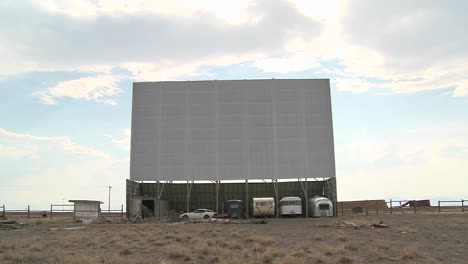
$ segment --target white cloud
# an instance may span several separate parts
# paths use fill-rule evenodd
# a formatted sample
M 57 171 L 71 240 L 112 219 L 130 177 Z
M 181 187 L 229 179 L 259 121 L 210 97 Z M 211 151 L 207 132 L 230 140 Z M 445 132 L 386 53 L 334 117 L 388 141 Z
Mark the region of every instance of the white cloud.
M 388 2 L 366 1 L 350 1 L 347 12 L 341 19 L 341 26 L 343 34 L 343 45 L 346 52 L 341 56 L 342 62 L 345 67 L 345 73 L 352 77 L 373 78 L 388 82 L 385 86 L 397 93 L 414 92 L 451 87 L 455 88 L 453 95 L 458 96 L 464 94 L 462 86 L 467 81 L 468 69 L 466 62 L 468 59 L 467 38 L 462 25 L 468 22 L 467 17 L 462 10 L 466 9 L 466 1 L 452 1 L 448 3 L 436 1 L 396 1 Z
M 376 86 L 376 85 L 364 79 L 359 79 L 343 78 L 339 78 L 332 81 L 334 82 L 336 88 L 342 91 L 359 92 L 365 92 Z
M 1 143 L 0 155 L 4 157 L 16 158 L 20 158 L 25 156 L 29 156 L 37 158 L 41 156 L 40 151 L 44 149 L 49 150 L 54 149 L 58 149 L 67 153 L 81 155 L 90 157 L 101 158 L 105 160 L 112 160 L 109 156 L 102 151 L 92 148 L 84 146 L 72 141 L 69 137 L 65 136 L 33 136 L 35 135 L 17 133 L 0 128 L 0 145 Z M 9 151 L 15 148 L 15 151 L 11 156 Z M 18 152 L 20 155 L 13 154 Z
M 116 144 L 120 147 L 128 151 L 130 151 L 131 134 L 131 130 L 128 128 L 127 128 L 122 131 L 123 133 L 123 137 L 118 139 L 112 139 L 112 142 Z
M 10 208 L 20 208 L 29 204 L 34 209 L 46 209 L 49 204 L 61 202 L 61 198 L 70 199 L 95 199 L 107 202 L 107 186 L 112 184 L 114 196 L 114 208 L 119 208 L 125 194 L 125 178 L 128 178 L 128 160 L 118 160 L 101 150 L 91 147 L 82 145 L 65 136 L 40 136 L 15 132 L 0 128 L 0 154 L 3 172 L 7 173 L 0 180 L 0 199 Z
M 397 133 L 383 135 L 377 138 L 357 140 L 342 147 L 338 147 L 336 151 L 337 174 L 340 196 L 349 199 L 405 197 L 406 199 L 431 198 L 435 196 L 460 197 L 468 195 L 464 187 L 468 184 L 468 180 L 465 176 L 468 172 L 466 161 L 468 157 L 468 144 L 467 123 L 457 123 L 455 124 L 445 124 L 437 126 L 420 128 L 412 130 L 401 130 Z M 345 186 L 354 186 L 351 190 Z
M 169 63 L 173 65 L 201 65 L 204 60 L 216 58 L 261 53 L 265 56 L 281 51 L 288 40 L 296 36 L 304 35 L 308 38 L 313 38 L 319 34 L 321 27 L 320 23 L 302 15 L 297 9 L 283 1 L 259 1 L 253 4 L 247 1 L 231 7 L 231 4 L 219 3 L 215 5 L 197 4 L 187 12 L 191 15 L 163 14 L 150 10 L 178 10 L 166 2 L 154 6 L 149 2 L 139 2 L 135 4 L 130 1 L 123 1 L 130 6 L 121 10 L 135 10 L 131 12 L 111 11 L 118 5 L 105 1 L 98 2 L 92 1 L 81 2 L 71 1 L 49 1 L 46 6 L 26 2 L 16 3 L 1 3 L 2 23 L 0 27 L 0 42 L 3 46 L 1 58 L 11 58 L 2 62 L 9 74 L 16 72 L 23 72 L 22 68 L 16 67 L 19 61 L 32 66 L 26 69 L 51 70 L 90 67 L 97 65 L 123 65 L 128 63 L 151 64 L 155 67 Z M 229 12 L 244 14 L 249 18 L 242 23 L 229 23 L 224 19 Z M 61 10 L 88 14 L 84 16 L 70 16 L 69 12 L 58 12 Z M 182 14 L 187 11 L 180 9 Z M 36 44 L 41 43 L 40 49 Z
M 116 16 L 126 14 L 135 14 L 148 13 L 158 15 L 182 16 L 187 17 L 203 12 L 214 14 L 220 20 L 234 24 L 244 23 L 251 18 L 248 10 L 249 6 L 254 4 L 254 1 L 248 0 L 243 0 L 228 2 L 222 2 L 215 0 L 196 1 L 184 0 L 171 0 L 173 1 L 157 0 L 150 1 L 144 0 L 83 0 L 79 2 L 68 0 L 45 0 L 38 3 L 50 11 L 74 17 L 93 17 L 105 15 L 109 15 Z
M 266 72 L 286 73 L 291 72 L 303 71 L 318 67 L 321 65 L 317 62 L 315 57 L 305 56 L 302 54 L 296 54 L 290 57 L 269 58 L 258 60 L 254 62 L 254 66 Z
M 93 77 L 87 77 L 61 82 L 56 85 L 45 90 L 35 92 L 34 95 L 38 97 L 43 104 L 57 104 L 59 99 L 63 98 L 82 99 L 89 101 L 94 101 L 112 105 L 116 105 L 116 102 L 110 98 L 119 94 L 122 90 L 117 85 L 120 78 L 116 76 L 108 75 L 101 75 Z
M 0 67 L 0 77 L 17 73 L 38 70 L 65 70 L 88 69 L 99 72 L 104 76 L 110 75 L 110 69 L 117 67 L 128 69 L 135 80 L 175 80 L 185 77 L 211 76 L 198 68 L 203 65 L 216 66 L 249 62 L 265 72 L 284 73 L 314 69 L 325 77 L 334 74 L 340 89 L 358 92 L 384 88 L 390 93 L 405 93 L 453 87 L 453 96 L 467 96 L 468 56 L 468 39 L 461 26 L 467 18 L 461 10 L 467 4 L 462 1 L 454 1 L 450 4 L 437 1 L 389 2 L 383 3 L 372 1 L 305 1 L 301 0 L 279 1 L 252 1 L 248 0 L 231 2 L 207 1 L 154 1 L 104 0 L 66 1 L 48 0 L 40 2 L 17 2 L 0 3 L 3 22 L 0 26 L 0 56 L 2 60 Z M 44 103 L 57 103 L 57 98 L 46 91 L 40 91 L 39 95 Z M 111 104 L 116 103 L 110 98 L 101 100 Z M 93 98 L 86 95 L 82 99 Z M 40 49 L 35 43 L 41 43 Z M 111 91 L 100 91 L 104 94 Z

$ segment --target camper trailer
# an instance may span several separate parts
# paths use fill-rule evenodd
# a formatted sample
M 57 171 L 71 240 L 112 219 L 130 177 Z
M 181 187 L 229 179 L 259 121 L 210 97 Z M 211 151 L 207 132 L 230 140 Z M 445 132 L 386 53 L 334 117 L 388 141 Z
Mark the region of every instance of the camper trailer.
M 275 202 L 273 197 L 260 197 L 258 198 L 253 198 L 253 216 L 256 217 L 261 217 L 274 216 L 275 214 Z
M 285 197 L 281 199 L 279 204 L 280 208 L 279 207 L 280 215 L 283 216 L 291 216 L 302 215 L 302 202 L 300 197 Z
M 243 207 L 243 202 L 240 200 L 229 200 L 225 202 L 225 213 L 231 218 L 240 218 L 242 217 Z
M 323 197 L 315 197 L 309 199 L 309 216 L 316 217 L 331 217 L 335 214 L 333 214 L 334 210 L 332 201 L 330 199 Z

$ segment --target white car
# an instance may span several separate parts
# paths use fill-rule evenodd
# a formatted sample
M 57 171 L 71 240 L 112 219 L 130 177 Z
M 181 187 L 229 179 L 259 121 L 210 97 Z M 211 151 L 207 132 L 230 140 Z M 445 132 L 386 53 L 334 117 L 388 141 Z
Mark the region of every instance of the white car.
M 198 209 L 193 212 L 185 213 L 180 215 L 179 218 L 184 219 L 182 220 L 195 219 L 208 219 L 213 217 L 217 214 L 213 211 L 208 209 Z

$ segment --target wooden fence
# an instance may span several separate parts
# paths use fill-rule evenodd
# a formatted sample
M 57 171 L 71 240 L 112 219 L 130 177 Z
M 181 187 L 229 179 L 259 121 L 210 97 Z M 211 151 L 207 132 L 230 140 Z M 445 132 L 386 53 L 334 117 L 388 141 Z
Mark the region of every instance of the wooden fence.
M 31 210 L 31 207 L 29 205 L 24 209 L 6 209 L 5 205 L 0 206 L 1 211 L 1 216 L 5 217 L 8 216 L 20 216 L 30 218 L 49 218 L 58 217 L 75 218 L 75 212 L 73 204 L 51 204 L 50 210 Z M 99 218 L 104 217 L 120 217 L 122 220 L 125 216 L 124 206 L 122 204 L 121 209 L 100 211 L 99 214 Z M 92 212 L 90 211 L 79 211 L 82 212 Z
M 466 210 L 468 200 L 464 199 L 453 201 L 438 201 L 437 206 L 421 206 L 426 204 L 416 200 L 394 200 L 390 199 L 389 201 L 385 201 L 386 205 L 382 207 L 381 200 L 366 200 L 360 201 L 338 202 L 338 215 L 344 216 L 347 215 L 367 215 L 365 216 L 374 215 L 386 214 L 425 213 L 464 213 Z M 346 206 L 347 203 L 351 204 L 353 206 Z

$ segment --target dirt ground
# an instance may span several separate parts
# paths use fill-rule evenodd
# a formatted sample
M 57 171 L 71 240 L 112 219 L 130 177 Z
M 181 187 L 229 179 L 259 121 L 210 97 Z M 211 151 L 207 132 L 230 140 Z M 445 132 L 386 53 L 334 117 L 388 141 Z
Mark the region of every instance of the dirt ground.
M 120 223 L 116 220 L 101 221 L 89 224 L 77 223 L 68 219 L 16 219 L 26 223 L 20 229 L 0 230 L 0 263 L 168 263 L 356 263 L 468 263 L 468 214 L 464 214 L 415 214 L 347 217 L 341 218 L 317 219 L 308 218 L 272 219 L 268 224 L 174 223 L 153 220 L 138 224 Z M 382 221 L 390 228 L 372 228 L 368 225 Z M 358 229 L 342 223 L 342 219 L 362 226 Z

